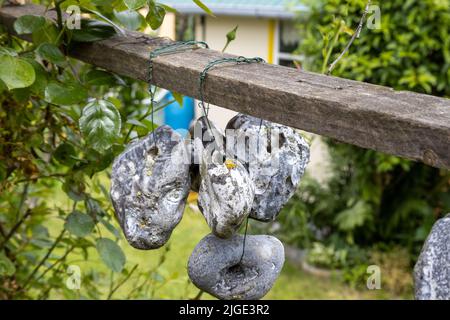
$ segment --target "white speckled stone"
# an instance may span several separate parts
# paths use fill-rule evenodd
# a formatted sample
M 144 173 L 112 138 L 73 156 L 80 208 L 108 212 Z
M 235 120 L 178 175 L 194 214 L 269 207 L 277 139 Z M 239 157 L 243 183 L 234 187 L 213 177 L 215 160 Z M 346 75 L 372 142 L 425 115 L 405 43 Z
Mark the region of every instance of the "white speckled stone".
M 248 235 L 246 240 L 245 251 L 242 261 L 240 261 L 242 254 L 243 236 L 235 235 L 229 239 L 222 239 L 210 234 L 205 237 L 198 243 L 189 259 L 188 266 L 188 273 L 191 280 L 199 289 L 203 290 L 220 299 L 235 300 L 251 300 L 263 298 L 271 288 L 278 277 L 284 264 L 284 248 L 281 242 L 274 237 L 265 235 Z
M 236 160 L 226 160 L 224 164 L 206 160 L 209 158 L 205 157 L 200 169 L 201 181 L 199 190 L 198 205 L 214 235 L 223 238 L 227 238 L 233 235 L 237 230 L 249 213 L 254 199 L 255 189 L 253 182 L 243 165 Z
M 227 126 L 227 130 L 232 129 L 235 133 L 234 139 L 229 138 L 229 131 L 226 131 L 227 139 L 227 155 L 237 158 L 247 167 L 251 178 L 255 185 L 255 199 L 249 217 L 262 221 L 271 221 L 275 219 L 286 202 L 293 196 L 303 175 L 310 156 L 309 146 L 300 134 L 289 127 L 267 121 L 263 121 L 261 126 L 261 119 L 246 115 L 239 114 L 230 120 Z M 246 144 L 238 143 L 248 136 Z
M 207 152 L 210 156 L 215 151 L 224 151 L 225 140 L 223 132 L 218 129 L 210 120 L 208 127 L 207 117 L 203 116 L 198 118 L 191 127 L 189 131 L 191 137 L 192 143 L 191 159 L 192 163 L 190 170 L 191 180 L 191 190 L 195 192 L 199 192 L 201 178 L 200 173 L 200 165 L 203 159 L 202 158 L 204 154 L 204 150 L 208 150 Z M 214 153 L 219 156 L 223 154 Z
M 189 161 L 186 161 L 187 154 L 183 139 L 180 135 L 167 126 L 162 126 L 154 130 L 157 142 L 155 147 L 152 133 L 140 140 L 128 146 L 125 151 L 116 158 L 113 164 L 111 178 L 111 199 L 118 219 L 128 242 L 137 249 L 154 249 L 163 246 L 169 238 L 173 229 L 181 220 L 190 186 L 189 167 Z
M 447 216 L 437 221 L 434 225 L 423 247 L 420 255 L 414 269 L 415 287 L 415 297 L 419 300 L 450 300 L 450 213 Z

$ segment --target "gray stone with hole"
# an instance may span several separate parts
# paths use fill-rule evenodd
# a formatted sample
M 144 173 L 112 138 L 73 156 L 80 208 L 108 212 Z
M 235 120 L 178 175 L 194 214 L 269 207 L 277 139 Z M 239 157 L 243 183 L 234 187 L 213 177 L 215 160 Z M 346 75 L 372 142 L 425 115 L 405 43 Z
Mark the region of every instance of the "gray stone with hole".
M 110 194 L 116 215 L 127 240 L 132 246 L 138 249 L 154 249 L 163 246 L 169 238 L 173 229 L 181 220 L 190 186 L 189 165 L 185 143 L 182 137 L 168 126 L 160 126 L 155 130 L 156 144 L 155 146 L 153 133 L 136 142 L 131 144 L 115 160 L 112 167 Z
M 284 205 L 294 194 L 304 173 L 310 157 L 309 146 L 300 134 L 289 127 L 260 119 L 239 113 L 227 123 L 227 155 L 235 157 L 246 166 L 255 185 L 255 199 L 249 217 L 262 221 L 274 221 Z
M 220 299 L 233 300 L 253 300 L 263 298 L 272 287 L 280 273 L 284 263 L 284 248 L 281 242 L 274 237 L 266 235 L 248 235 L 246 239 L 245 252 L 241 262 L 244 236 L 240 235 L 235 235 L 229 239 L 222 239 L 210 234 L 205 237 L 198 243 L 189 259 L 188 266 L 188 274 L 193 283 L 200 289 Z
M 437 221 L 434 225 L 423 247 L 420 255 L 414 269 L 415 287 L 415 297 L 419 300 L 450 300 L 450 213 L 447 216 Z

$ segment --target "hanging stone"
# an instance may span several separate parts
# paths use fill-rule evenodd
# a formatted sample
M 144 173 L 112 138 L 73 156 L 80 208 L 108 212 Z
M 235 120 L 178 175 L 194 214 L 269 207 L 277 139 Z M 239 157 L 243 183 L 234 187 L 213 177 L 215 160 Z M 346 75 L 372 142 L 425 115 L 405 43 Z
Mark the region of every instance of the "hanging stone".
M 284 248 L 281 242 L 274 237 L 266 235 L 247 235 L 244 254 L 241 262 L 244 236 L 236 235 L 229 239 L 222 239 L 210 234 L 205 237 L 198 243 L 189 259 L 188 266 L 188 274 L 193 283 L 200 289 L 220 299 L 233 300 L 253 300 L 263 298 L 271 288 L 278 277 L 284 264 Z
M 191 182 L 191 190 L 195 192 L 199 192 L 201 178 L 200 175 L 200 165 L 202 161 L 202 156 L 205 149 L 209 150 L 209 154 L 211 154 L 215 151 L 219 151 L 224 150 L 225 142 L 224 134 L 210 121 L 209 122 L 205 116 L 198 118 L 191 127 L 189 131 L 192 143 L 191 158 L 191 162 L 192 162 L 190 170 Z
M 255 190 L 254 184 L 245 168 L 239 161 L 228 159 L 224 162 L 216 160 L 221 157 L 221 152 L 215 151 L 211 157 L 205 148 L 202 163 L 200 169 L 201 181 L 199 190 L 198 203 L 199 208 L 206 220 L 213 233 L 218 237 L 225 238 L 231 237 L 238 229 L 248 215 L 250 211 L 254 200 Z
M 423 247 L 420 255 L 414 269 L 415 285 L 415 298 L 419 300 L 450 300 L 450 213 L 447 216 L 437 221 L 434 225 Z
M 123 153 L 116 158 L 113 164 L 111 178 L 111 198 L 118 219 L 126 238 L 131 245 L 138 249 L 154 249 L 163 246 L 169 238 L 173 229 L 181 220 L 190 186 L 189 169 L 189 163 L 183 138 L 168 126 L 160 126 L 156 130 L 137 142 L 130 144 Z M 156 137 L 156 146 L 153 138 Z
M 294 194 L 304 173 L 310 154 L 309 147 L 303 137 L 291 128 L 286 126 L 267 121 L 261 122 L 261 119 L 242 114 L 238 114 L 228 122 L 226 129 L 227 145 L 227 154 L 236 158 L 246 166 L 255 185 L 255 199 L 249 217 L 262 221 L 271 221 L 275 219 L 284 205 Z

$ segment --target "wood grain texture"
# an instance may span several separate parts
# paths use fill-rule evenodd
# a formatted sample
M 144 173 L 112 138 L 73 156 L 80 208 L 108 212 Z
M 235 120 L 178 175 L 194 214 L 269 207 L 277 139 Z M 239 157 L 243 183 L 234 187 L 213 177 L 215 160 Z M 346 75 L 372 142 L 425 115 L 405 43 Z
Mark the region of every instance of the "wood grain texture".
M 431 166 L 450 169 L 450 100 L 427 95 L 403 91 L 395 91 L 389 88 L 335 77 L 311 73 L 281 66 L 266 64 L 253 64 L 243 65 L 229 64 L 212 69 L 207 75 L 204 94 L 205 101 L 233 110 L 329 137 L 351 144 L 423 162 Z M 122 75 L 145 81 L 148 81 L 149 54 L 153 48 L 172 42 L 164 38 L 152 38 L 138 32 L 127 32 L 127 36 L 118 36 L 91 44 L 79 44 L 71 50 L 70 55 L 83 61 Z M 217 51 L 204 49 L 196 49 L 154 58 L 153 83 L 158 86 L 193 97 L 198 98 L 199 76 L 208 62 L 227 56 Z M 0 23 L 4 24 L 10 32 L 14 32 L 12 26 L 17 17 L 27 14 L 44 15 L 43 6 L 27 5 L 0 8 Z M 47 16 L 54 17 L 54 12 L 46 12 Z

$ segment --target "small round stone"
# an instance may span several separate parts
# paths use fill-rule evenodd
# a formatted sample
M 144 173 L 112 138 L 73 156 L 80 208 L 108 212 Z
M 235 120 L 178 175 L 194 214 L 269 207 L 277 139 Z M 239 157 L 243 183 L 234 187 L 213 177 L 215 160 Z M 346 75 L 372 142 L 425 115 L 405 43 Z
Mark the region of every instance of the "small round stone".
M 419 300 L 450 300 L 450 213 L 446 217 L 442 218 L 435 223 L 423 247 L 420 255 L 414 269 L 415 287 L 415 298 Z
M 208 156 L 204 156 L 204 160 L 200 168 L 201 180 L 198 199 L 198 206 L 212 231 L 216 236 L 223 238 L 231 237 L 238 229 L 249 213 L 253 203 L 255 192 L 254 184 L 244 166 L 236 160 L 226 160 L 222 163 L 216 163 L 216 161 L 208 161 Z
M 188 274 L 193 283 L 200 289 L 220 299 L 233 300 L 253 300 L 263 298 L 271 288 L 278 277 L 284 264 L 284 248 L 281 242 L 274 237 L 266 235 L 247 235 L 244 254 L 241 261 L 244 237 L 240 235 L 235 235 L 229 239 L 222 239 L 210 234 L 205 237 L 198 243 L 189 259 L 188 266 Z
M 284 205 L 294 194 L 305 171 L 306 166 L 309 161 L 310 153 L 308 145 L 301 135 L 289 127 L 242 114 L 238 114 L 228 122 L 226 130 L 227 144 L 227 155 L 236 158 L 246 166 L 255 185 L 255 200 L 250 214 L 251 218 L 262 221 L 271 221 L 275 219 Z
M 111 188 L 110 193 L 115 212 L 126 238 L 131 245 L 138 249 L 154 249 L 163 246 L 169 238 L 173 229 L 181 220 L 190 186 L 189 167 L 189 162 L 187 158 L 187 152 L 183 138 L 168 126 L 160 126 L 152 133 L 140 140 L 128 146 L 125 151 L 116 158 L 113 164 L 111 178 Z

